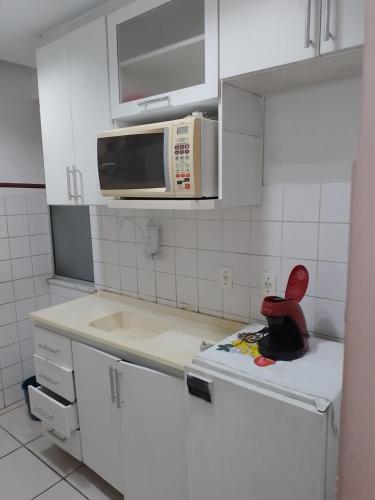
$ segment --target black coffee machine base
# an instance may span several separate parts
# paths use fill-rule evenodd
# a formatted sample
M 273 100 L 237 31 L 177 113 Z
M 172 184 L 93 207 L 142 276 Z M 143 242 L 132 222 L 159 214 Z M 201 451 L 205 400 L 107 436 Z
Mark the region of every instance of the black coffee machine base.
M 298 330 L 293 322 L 289 318 L 285 317 L 276 319 L 272 318 L 268 318 L 269 328 L 269 334 L 259 341 L 258 348 L 261 355 L 267 358 L 277 361 L 291 361 L 300 358 L 305 354 L 306 350 Z

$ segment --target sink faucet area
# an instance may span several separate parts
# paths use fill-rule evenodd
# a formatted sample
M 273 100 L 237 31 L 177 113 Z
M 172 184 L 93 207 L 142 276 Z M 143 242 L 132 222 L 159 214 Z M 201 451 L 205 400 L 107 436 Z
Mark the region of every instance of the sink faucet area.
M 120 311 L 115 313 L 107 315 L 89 323 L 89 325 L 101 331 L 113 333 L 128 337 L 134 340 L 140 341 L 152 338 L 157 336 L 173 327 L 175 323 L 162 319 L 156 318 L 150 315 L 144 314 L 139 314 L 134 312 Z

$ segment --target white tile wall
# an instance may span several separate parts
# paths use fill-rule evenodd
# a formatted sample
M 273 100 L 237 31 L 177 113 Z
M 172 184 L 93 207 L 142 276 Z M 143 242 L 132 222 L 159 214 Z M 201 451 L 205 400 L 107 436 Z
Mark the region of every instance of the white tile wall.
M 259 207 L 245 207 L 196 212 L 192 211 L 119 211 L 90 207 L 91 216 L 94 258 L 95 284 L 111 290 L 223 317 L 247 321 L 251 319 L 264 320 L 260 313 L 262 297 L 260 289 L 263 270 L 277 273 L 277 289 L 283 294 L 291 268 L 300 263 L 304 264 L 310 272 L 309 288 L 302 304 L 310 331 L 342 339 L 344 331 L 350 207 L 350 184 L 298 184 L 266 186 L 263 190 L 263 205 Z M 144 228 L 150 217 L 161 226 L 161 253 L 154 261 L 144 254 L 142 231 L 132 221 Z M 221 290 L 219 286 L 219 269 L 221 265 L 232 267 L 233 290 Z
M 0 334 L 0 403 L 9 405 L 23 398 L 19 382 L 33 374 L 32 356 L 33 352 L 32 331 L 32 323 L 28 318 L 29 313 L 39 308 L 50 305 L 47 279 L 51 277 L 52 270 L 51 243 L 48 210 L 44 190 L 7 190 L 0 191 Z

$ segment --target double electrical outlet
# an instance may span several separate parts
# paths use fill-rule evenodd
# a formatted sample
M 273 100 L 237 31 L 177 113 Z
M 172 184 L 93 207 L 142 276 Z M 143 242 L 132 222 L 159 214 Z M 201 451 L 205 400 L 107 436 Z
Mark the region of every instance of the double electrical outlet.
M 263 297 L 270 296 L 274 296 L 276 295 L 277 283 L 277 277 L 276 273 L 267 272 L 265 271 L 262 275 L 262 295 Z
M 263 297 L 276 295 L 277 283 L 277 275 L 278 274 L 264 271 L 262 275 L 261 291 Z M 225 266 L 220 266 L 220 273 L 219 277 L 220 283 L 220 287 L 223 289 L 232 289 L 233 285 L 232 268 Z
M 220 268 L 220 287 L 223 289 L 233 289 L 232 267 L 222 266 Z

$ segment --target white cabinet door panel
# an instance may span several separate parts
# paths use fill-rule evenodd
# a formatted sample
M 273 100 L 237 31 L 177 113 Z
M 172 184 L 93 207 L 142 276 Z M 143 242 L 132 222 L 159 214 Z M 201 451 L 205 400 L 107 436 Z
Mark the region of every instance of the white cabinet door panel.
M 73 341 L 73 353 L 76 389 L 82 448 L 82 458 L 84 463 L 120 491 L 122 487 L 120 415 L 121 413 L 112 400 L 112 390 L 110 378 L 110 368 L 117 363 L 118 358 Z
M 101 195 L 97 167 L 97 134 L 101 131 L 112 128 L 110 116 L 108 66 L 106 21 L 103 17 L 70 33 L 67 37 L 70 77 L 70 85 L 75 161 L 76 168 L 81 172 L 82 176 L 78 176 L 78 192 L 84 196 L 80 203 L 93 205 L 104 204 L 104 200 Z
M 74 204 L 74 200 L 68 198 L 67 174 L 66 167 L 72 167 L 74 160 L 74 156 L 69 81 L 69 71 L 66 42 L 65 38 L 61 38 L 37 50 L 37 67 L 43 148 L 45 172 L 47 203 L 61 205 Z
M 145 368 L 121 362 L 117 367 L 121 375 L 121 383 L 122 415 L 121 432 L 123 443 L 123 461 L 124 489 L 127 500 L 187 500 L 188 496 L 186 472 L 187 473 L 185 449 L 185 422 L 184 389 L 183 380 Z
M 212 378 L 202 371 L 201 378 L 212 380 L 212 404 L 187 393 L 188 404 L 187 444 L 188 450 L 190 500 L 227 500 L 233 498 L 237 500 L 261 499 L 274 500 L 323 500 L 325 493 L 325 465 L 327 416 L 297 402 L 241 382 L 233 383 L 226 376 Z
M 317 55 L 319 43 L 318 34 L 319 24 L 318 19 L 319 13 L 318 0 L 253 0 L 221 0 L 220 5 L 220 68 L 221 78 L 225 78 L 264 69 L 311 58 Z M 307 37 L 306 26 L 306 15 L 309 3 L 311 7 L 311 13 L 309 26 L 311 43 L 304 45 Z
M 321 45 L 320 52 L 323 54 L 337 50 L 349 48 L 364 44 L 365 30 L 365 0 L 322 0 L 322 17 L 321 40 Z

